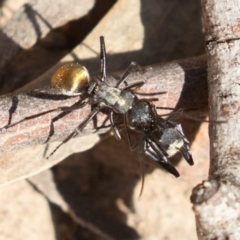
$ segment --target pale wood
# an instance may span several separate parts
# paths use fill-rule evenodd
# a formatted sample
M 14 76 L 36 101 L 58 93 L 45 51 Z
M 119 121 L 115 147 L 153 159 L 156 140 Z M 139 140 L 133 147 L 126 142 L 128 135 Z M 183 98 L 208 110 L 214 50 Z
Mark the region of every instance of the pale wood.
M 37 74 L 41 73 L 55 62 L 64 55 L 66 54 L 66 49 L 61 51 L 61 47 L 65 46 L 67 40 L 65 35 L 63 34 L 52 30 L 60 27 L 69 22 L 84 17 L 94 5 L 94 0 L 74 0 L 66 1 L 62 0 L 56 1 L 46 1 L 30 0 L 14 12 L 13 13 L 11 19 L 8 20 L 1 30 L 0 35 L 0 86 L 1 84 L 0 94 L 8 93 L 27 82 L 35 78 Z M 54 44 L 56 52 L 51 51 Z
M 58 1 L 56 5 L 56 1 L 48 1 L 44 0 L 42 1 L 32 0 L 27 3 L 20 8 L 14 13 L 12 17 L 3 28 L 1 32 L 0 39 L 0 52 L 1 56 L 3 56 L 0 60 L 0 69 L 8 62 L 16 56 L 20 49 L 28 49 L 34 45 L 39 39 L 44 37 L 54 28 L 60 27 L 67 22 L 81 17 L 87 14 L 89 10 L 93 7 L 95 1 L 83 0 L 79 1 L 75 0 L 67 1 Z
M 240 100 L 240 87 L 239 83 L 240 75 L 239 65 L 240 61 L 240 33 L 239 29 L 240 25 L 239 19 L 240 13 L 240 2 L 237 0 L 224 1 L 208 0 L 202 0 L 203 17 L 206 36 L 208 67 L 209 100 L 210 112 L 210 119 L 224 120 L 228 123 L 216 125 L 210 125 L 210 159 L 211 157 L 209 176 L 209 182 L 205 182 L 194 190 L 192 199 L 196 216 L 197 230 L 199 239 L 238 239 L 240 232 L 240 224 L 239 219 L 240 215 L 239 208 L 239 204 L 240 194 L 239 190 L 240 184 L 240 160 L 239 156 L 240 150 L 240 140 L 239 136 L 240 130 L 240 114 L 239 110 Z

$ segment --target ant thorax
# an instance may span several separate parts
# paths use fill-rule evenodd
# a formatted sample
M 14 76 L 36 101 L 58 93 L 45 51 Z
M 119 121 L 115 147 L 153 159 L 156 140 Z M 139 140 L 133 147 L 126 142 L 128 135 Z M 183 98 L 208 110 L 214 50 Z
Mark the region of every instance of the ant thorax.
M 98 83 L 94 91 L 94 94 L 90 100 L 91 104 L 93 103 L 104 102 L 107 106 L 112 108 L 114 112 L 118 113 L 123 114 L 127 113 L 130 108 L 132 107 L 135 97 L 135 95 L 130 91 L 120 89 L 120 88 L 108 86 L 105 82 L 102 82 L 98 81 Z
M 150 131 L 155 128 L 156 122 L 156 117 L 157 115 L 154 107 L 149 101 L 142 99 L 144 100 L 137 100 L 133 105 L 132 109 L 127 112 L 126 116 L 126 120 L 127 126 L 131 129 L 135 131 L 142 132 L 146 132 Z

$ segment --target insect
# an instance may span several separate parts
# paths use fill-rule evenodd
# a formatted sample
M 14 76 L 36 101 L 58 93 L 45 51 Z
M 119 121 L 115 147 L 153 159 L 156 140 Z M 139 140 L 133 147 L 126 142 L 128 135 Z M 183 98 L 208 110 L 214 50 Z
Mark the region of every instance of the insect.
M 73 132 L 68 135 L 50 154 L 47 158 L 51 157 L 63 144 L 80 133 L 86 126 L 101 110 L 105 108 L 109 109 L 109 117 L 112 130 L 116 139 L 120 140 L 121 136 L 119 132 L 118 127 L 114 120 L 114 114 L 119 114 L 124 116 L 124 125 L 127 130 L 130 129 L 136 132 L 140 132 L 141 136 L 139 142 L 133 146 L 128 132 L 128 139 L 131 151 L 137 148 L 140 154 L 145 154 L 158 163 L 169 172 L 178 178 L 179 173 L 170 162 L 169 158 L 179 152 L 180 152 L 189 164 L 193 166 L 193 160 L 189 148 L 189 143 L 183 133 L 181 125 L 177 123 L 161 117 L 157 114 L 155 107 L 150 100 L 144 99 L 139 99 L 134 92 L 135 89 L 145 84 L 144 80 L 128 84 L 127 79 L 133 68 L 138 65 L 134 62 L 131 63 L 121 78 L 116 83 L 114 87 L 109 86 L 106 82 L 107 77 L 106 72 L 107 65 L 106 62 L 106 51 L 104 37 L 100 36 L 100 50 L 101 72 L 100 77 L 96 78 L 90 78 L 87 69 L 81 65 L 76 63 L 64 65 L 57 70 L 53 76 L 51 85 L 61 93 L 71 96 L 76 95 L 83 95 L 85 100 L 77 106 L 60 108 L 57 110 L 70 111 L 81 108 L 89 104 L 94 106 L 92 112 L 75 128 Z M 34 117 L 49 113 L 49 111 L 27 117 L 4 128 L 7 128 Z M 123 83 L 127 84 L 122 88 L 119 86 Z

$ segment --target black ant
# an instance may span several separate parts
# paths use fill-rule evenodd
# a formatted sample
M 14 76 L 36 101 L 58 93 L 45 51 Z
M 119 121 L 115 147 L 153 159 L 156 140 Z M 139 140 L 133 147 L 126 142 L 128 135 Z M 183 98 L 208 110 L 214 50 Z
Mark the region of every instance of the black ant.
M 106 74 L 106 53 L 104 37 L 100 36 L 100 44 L 101 74 L 99 78 L 91 79 L 86 68 L 79 64 L 75 63 L 63 65 L 55 73 L 52 79 L 52 86 L 60 92 L 70 96 L 82 94 L 86 96 L 86 100 L 77 106 L 58 108 L 57 110 L 68 111 L 79 109 L 89 104 L 94 106 L 92 111 L 81 124 L 54 149 L 47 158 L 51 157 L 57 150 L 62 145 L 82 131 L 86 126 L 101 110 L 105 108 L 109 109 L 109 118 L 114 135 L 119 141 L 121 138 L 117 125 L 114 121 L 114 114 L 116 113 L 124 116 L 125 121 L 124 124 L 127 130 L 130 129 L 142 133 L 140 141 L 133 147 L 128 133 L 129 146 L 131 150 L 138 148 L 139 153 L 144 153 L 163 167 L 177 178 L 180 175 L 168 159 L 179 151 L 190 165 L 194 165 L 189 146 L 189 142 L 185 137 L 180 124 L 161 117 L 156 112 L 155 107 L 150 100 L 144 99 L 138 99 L 133 90 L 145 84 L 144 80 L 127 85 L 127 78 L 133 68 L 138 65 L 134 62 L 131 63 L 121 78 L 117 82 L 114 87 L 109 86 L 105 81 L 107 77 Z M 5 127 L 5 129 L 24 121 L 56 110 L 55 109 L 27 117 L 17 122 Z M 119 88 L 122 83 L 126 84 L 123 88 Z

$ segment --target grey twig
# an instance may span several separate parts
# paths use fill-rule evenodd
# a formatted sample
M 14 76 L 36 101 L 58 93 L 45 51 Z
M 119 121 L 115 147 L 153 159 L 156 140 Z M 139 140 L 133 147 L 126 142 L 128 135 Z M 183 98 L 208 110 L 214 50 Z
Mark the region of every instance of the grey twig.
M 204 0 L 202 3 L 203 21 L 205 29 L 206 37 L 208 68 L 209 99 L 210 119 L 226 120 L 226 124 L 211 125 L 209 129 L 210 141 L 210 163 L 209 180 L 205 181 L 194 189 L 191 199 L 194 205 L 194 209 L 196 217 L 197 229 L 199 239 L 238 239 L 240 232 L 240 225 L 239 221 L 240 215 L 239 207 L 240 195 L 239 189 L 240 185 L 239 170 L 240 172 L 239 155 L 240 137 L 239 139 L 240 126 L 239 122 L 240 114 L 239 110 L 240 88 L 239 81 L 240 77 L 239 66 L 239 54 L 240 34 L 235 27 L 239 19 L 239 1 L 234 0 L 218 2 L 211 0 Z

